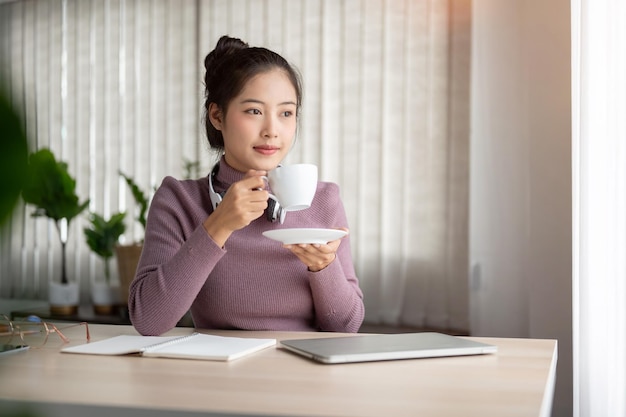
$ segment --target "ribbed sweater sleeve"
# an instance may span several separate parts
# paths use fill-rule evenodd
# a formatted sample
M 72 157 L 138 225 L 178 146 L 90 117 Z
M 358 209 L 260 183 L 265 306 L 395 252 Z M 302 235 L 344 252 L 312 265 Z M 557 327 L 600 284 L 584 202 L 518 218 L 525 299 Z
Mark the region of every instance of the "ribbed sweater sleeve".
M 141 334 L 159 335 L 173 328 L 189 309 L 212 269 L 224 254 L 224 250 L 218 247 L 204 230 L 202 223 L 208 213 L 197 213 L 199 193 L 189 193 L 173 178 L 167 177 L 155 194 L 150 206 L 143 249 L 135 278 L 131 284 L 129 294 L 129 311 L 133 325 Z

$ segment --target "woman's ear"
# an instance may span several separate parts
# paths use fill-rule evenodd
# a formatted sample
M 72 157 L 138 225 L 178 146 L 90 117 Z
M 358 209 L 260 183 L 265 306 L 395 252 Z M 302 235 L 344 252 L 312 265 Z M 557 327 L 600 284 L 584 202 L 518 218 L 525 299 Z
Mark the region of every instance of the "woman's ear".
M 214 127 L 218 131 L 222 130 L 223 118 L 223 112 L 216 103 L 210 103 L 209 106 L 208 115 L 211 123 Z

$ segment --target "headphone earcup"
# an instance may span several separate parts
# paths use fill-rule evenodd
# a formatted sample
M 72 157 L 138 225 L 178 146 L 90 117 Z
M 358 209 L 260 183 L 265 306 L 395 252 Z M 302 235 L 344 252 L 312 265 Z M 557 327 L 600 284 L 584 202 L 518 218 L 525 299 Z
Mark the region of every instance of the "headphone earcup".
M 267 220 L 271 222 L 275 222 L 278 217 L 278 210 L 280 209 L 279 205 L 277 201 L 269 197 L 268 202 L 268 206 L 266 210 L 266 214 Z
M 282 208 L 278 202 L 278 201 L 271 197 L 268 200 L 268 206 L 266 210 L 266 216 L 268 221 L 273 222 L 279 220 L 281 224 L 283 223 L 285 218 L 286 212 Z
M 216 192 L 213 187 L 212 179 L 217 173 L 219 169 L 219 163 L 215 164 L 208 176 L 209 190 L 209 194 L 213 209 L 215 210 L 222 200 L 225 192 L 221 193 L 221 194 Z

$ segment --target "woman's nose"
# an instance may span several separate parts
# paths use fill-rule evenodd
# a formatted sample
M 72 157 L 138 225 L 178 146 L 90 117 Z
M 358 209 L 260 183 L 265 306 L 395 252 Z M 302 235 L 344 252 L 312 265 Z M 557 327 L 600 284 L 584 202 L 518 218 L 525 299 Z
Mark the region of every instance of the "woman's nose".
M 278 136 L 277 129 L 277 124 L 273 117 L 269 117 L 264 120 L 266 121 L 265 122 L 263 127 L 262 136 L 265 138 L 274 138 Z

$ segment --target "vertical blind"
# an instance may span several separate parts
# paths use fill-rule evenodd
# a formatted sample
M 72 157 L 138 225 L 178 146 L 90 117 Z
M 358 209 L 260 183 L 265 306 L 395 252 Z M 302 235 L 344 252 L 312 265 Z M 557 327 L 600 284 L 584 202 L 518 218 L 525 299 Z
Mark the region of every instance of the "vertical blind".
M 469 71 L 471 20 L 471 0 L 319 0 L 199 0 L 195 2 L 122 0 L 97 1 L 53 0 L 44 2 L 24 1 L 0 5 L 1 54 L 13 102 L 23 112 L 31 149 L 50 147 L 61 160 L 67 161 L 81 199 L 90 198 L 90 209 L 107 216 L 117 211 L 128 211 L 126 241 L 141 238 L 142 229 L 130 219 L 135 204 L 117 171 L 128 173 L 147 190 L 153 190 L 165 175 L 184 176 L 183 161 L 200 161 L 204 176 L 217 157 L 208 150 L 202 129 L 203 59 L 223 34 L 241 38 L 254 46 L 265 46 L 282 54 L 300 70 L 304 84 L 303 112 L 296 142 L 285 163 L 310 162 L 319 165 L 321 179 L 339 183 L 350 224 L 355 266 L 365 295 L 366 321 L 373 322 L 468 330 L 467 264 L 468 260 Z M 29 218 L 30 207 L 19 207 L 9 227 L 2 231 L 0 296 L 45 298 L 48 280 L 54 279 L 59 261 L 59 242 L 49 221 Z M 71 256 L 70 274 L 87 285 L 103 272 L 101 262 L 88 252 L 82 232 L 84 217 L 71 225 L 69 249 Z

